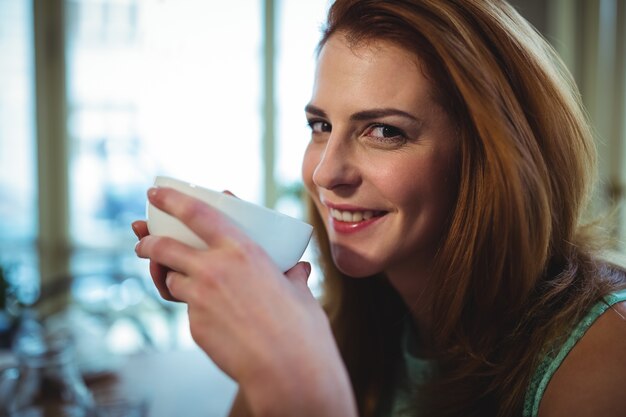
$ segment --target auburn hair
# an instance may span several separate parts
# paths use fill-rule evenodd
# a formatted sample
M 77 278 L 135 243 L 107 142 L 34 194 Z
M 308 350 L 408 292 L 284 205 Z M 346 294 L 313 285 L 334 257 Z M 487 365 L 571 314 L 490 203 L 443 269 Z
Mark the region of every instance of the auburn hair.
M 431 311 L 439 372 L 437 380 L 424 388 L 416 399 L 429 416 L 520 416 L 527 384 L 542 355 L 601 297 L 624 282 L 623 272 L 596 259 L 593 235 L 581 223 L 595 177 L 595 146 L 575 83 L 551 47 L 511 5 L 501 0 L 336 0 L 330 9 L 320 48 L 333 36 L 342 36 L 354 48 L 374 42 L 391 42 L 414 54 L 434 87 L 438 99 L 457 125 L 461 150 L 457 200 L 435 258 L 435 272 L 430 282 Z M 333 265 L 327 234 L 320 216 L 309 198 L 309 212 L 315 231 L 324 277 L 323 302 L 351 378 L 361 416 L 373 416 L 389 398 L 395 376 L 394 369 L 401 352 L 399 341 L 407 309 L 383 275 L 358 280 L 345 276 Z

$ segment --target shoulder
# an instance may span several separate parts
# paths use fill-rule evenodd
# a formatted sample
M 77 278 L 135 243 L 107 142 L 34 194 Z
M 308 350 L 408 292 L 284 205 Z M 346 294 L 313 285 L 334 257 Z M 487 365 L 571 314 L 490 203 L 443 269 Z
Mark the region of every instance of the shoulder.
M 626 412 L 626 397 L 624 389 L 626 385 L 626 301 L 615 304 L 605 311 L 591 326 L 569 353 L 548 384 L 539 408 L 538 417 L 547 417 L 566 416 L 570 417 L 585 416 L 623 417 Z

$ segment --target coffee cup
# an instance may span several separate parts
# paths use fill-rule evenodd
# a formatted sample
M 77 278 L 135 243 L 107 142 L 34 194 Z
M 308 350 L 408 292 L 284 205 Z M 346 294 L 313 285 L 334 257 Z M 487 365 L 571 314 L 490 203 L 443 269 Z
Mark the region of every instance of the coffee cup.
M 223 213 L 250 238 L 262 248 L 282 271 L 286 271 L 295 265 L 302 256 L 310 240 L 313 228 L 309 224 L 271 209 L 246 201 L 225 193 L 213 190 L 174 178 L 163 176 L 157 176 L 153 184 L 158 187 L 169 187 L 196 198 L 217 209 Z M 177 240 L 199 249 L 207 249 L 207 244 L 179 220 L 148 203 L 146 209 L 148 229 L 151 234 L 157 236 L 166 236 Z

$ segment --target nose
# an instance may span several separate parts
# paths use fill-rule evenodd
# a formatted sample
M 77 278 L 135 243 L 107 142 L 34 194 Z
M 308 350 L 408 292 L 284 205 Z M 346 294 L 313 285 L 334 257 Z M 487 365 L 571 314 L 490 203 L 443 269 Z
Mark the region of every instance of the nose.
M 331 135 L 327 141 L 323 152 L 312 176 L 313 182 L 318 186 L 329 190 L 348 189 L 355 187 L 360 183 L 361 178 L 356 156 L 354 146 L 350 144 L 350 140 L 342 138 L 338 135 Z

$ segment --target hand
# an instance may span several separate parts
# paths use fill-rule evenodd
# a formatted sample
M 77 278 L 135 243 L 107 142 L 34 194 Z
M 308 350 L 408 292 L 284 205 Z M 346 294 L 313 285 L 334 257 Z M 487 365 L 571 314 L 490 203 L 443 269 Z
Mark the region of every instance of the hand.
M 170 269 L 154 261 L 150 260 L 149 266 L 150 274 L 157 289 L 161 297 L 169 301 L 180 301 L 173 297 L 165 284 L 166 277 Z M 134 233 L 139 240 L 149 235 L 149 232 L 147 222 L 142 220 L 134 221 L 131 226 Z M 222 193 L 235 197 L 237 196 L 228 190 L 224 190 Z
M 165 284 L 166 275 L 170 270 L 166 267 L 150 259 L 149 266 L 150 274 L 157 289 L 161 297 L 169 301 L 178 301 L 170 293 Z M 149 232 L 146 221 L 139 220 L 132 223 L 132 229 L 139 240 L 149 235 Z
M 310 409 L 311 415 L 334 415 L 327 407 L 340 407 L 338 415 L 350 415 L 355 412 L 349 381 L 335 344 L 325 315 L 306 284 L 310 269 L 310 264 L 301 262 L 284 275 L 262 249 L 252 241 L 223 214 L 198 200 L 169 188 L 158 188 L 149 190 L 149 200 L 153 205 L 179 219 L 207 243 L 209 250 L 198 250 L 170 238 L 147 235 L 144 222 L 135 223 L 134 227 L 141 239 L 135 249 L 139 257 L 151 259 L 151 276 L 160 292 L 166 299 L 175 299 L 187 303 L 191 333 L 194 340 L 222 370 L 238 382 L 245 393 L 253 413 L 264 413 L 273 410 L 271 415 L 305 415 Z

